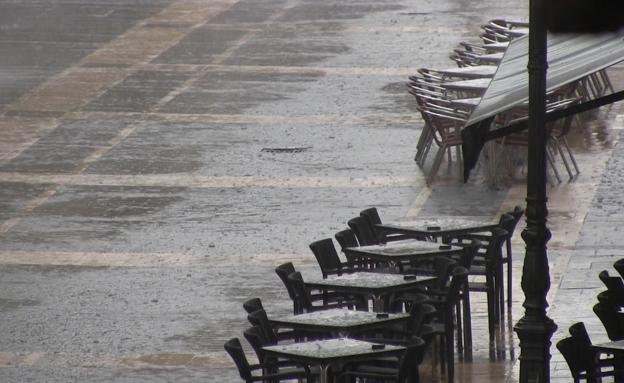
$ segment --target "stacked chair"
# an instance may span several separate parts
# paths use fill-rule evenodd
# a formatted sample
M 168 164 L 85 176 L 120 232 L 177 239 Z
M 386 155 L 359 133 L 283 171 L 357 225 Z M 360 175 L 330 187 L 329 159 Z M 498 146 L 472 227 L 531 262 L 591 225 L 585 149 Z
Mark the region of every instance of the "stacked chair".
M 460 147 L 463 143 L 461 133 L 470 115 L 479 103 L 510 42 L 514 39 L 528 34 L 528 23 L 499 19 L 495 19 L 482 26 L 480 35 L 472 42 L 463 41 L 452 51 L 449 57 L 458 67 L 440 69 L 420 68 L 416 75 L 409 76 L 407 84 L 408 90 L 415 98 L 416 104 L 424 123 L 416 148 L 415 160 L 420 167 L 424 168 L 430 148 L 434 143 L 438 148 L 426 179 L 429 186 L 433 183 L 446 153 L 450 165 L 453 159 L 452 148 L 456 149 L 456 160 L 461 170 L 462 162 Z M 564 108 L 580 101 L 588 101 L 614 91 L 606 70 L 601 70 L 571 84 L 565 85 L 547 95 L 547 107 L 548 111 Z M 549 143 L 548 160 L 555 178 L 561 183 L 561 178 L 555 164 L 555 156 L 560 157 L 571 180 L 580 172 L 566 138 L 575 117 L 571 117 L 560 121 L 549 124 Z M 529 117 L 527 105 L 520 105 L 498 115 L 494 123 L 500 125 L 506 125 Z M 520 133 L 498 140 L 501 147 L 517 146 L 526 147 L 528 143 L 528 135 Z M 449 82 L 464 81 L 476 86 L 467 87 L 460 90 Z M 501 153 L 491 153 L 492 161 L 497 161 Z
M 350 334 L 352 338 L 390 345 L 399 345 L 405 348 L 399 357 L 375 357 L 334 367 L 335 371 L 330 372 L 333 382 L 376 381 L 419 382 L 419 368 L 426 355 L 430 355 L 434 367 L 439 365 L 440 371 L 452 383 L 454 378 L 454 362 L 456 358 L 472 360 L 472 328 L 470 310 L 470 294 L 477 291 L 487 292 L 489 317 L 492 326 L 501 320 L 504 297 L 503 266 L 505 259 L 510 269 L 511 251 L 510 245 L 505 256 L 503 249 L 505 242 L 509 243 L 514 229 L 523 212 L 519 207 L 501 217 L 498 227 L 489 232 L 444 239 L 448 242 L 463 246 L 461 254 L 448 257 L 439 255 L 429 261 L 391 269 L 381 263 L 353 257 L 343 249 L 406 240 L 414 241 L 431 239 L 383 232 L 377 225 L 383 223 L 378 211 L 375 207 L 361 210 L 359 215 L 347 221 L 348 227 L 336 233 L 335 238 L 343 251 L 345 260 L 339 254 L 331 237 L 311 242 L 309 247 L 316 260 L 323 278 L 364 271 L 378 273 L 405 273 L 435 276 L 435 282 L 404 292 L 398 292 L 386 297 L 386 310 L 390 313 L 409 313 L 404 322 L 373 330 L 360 331 Z M 325 330 L 305 331 L 275 327 L 260 298 L 251 298 L 242 303 L 250 326 L 242 333 L 255 353 L 258 363 L 250 363 L 238 338 L 229 339 L 223 346 L 235 363 L 242 379 L 247 382 L 277 382 L 285 380 L 318 381 L 320 370 L 316 367 L 277 358 L 266 352 L 265 347 L 313 340 L 330 339 L 336 335 Z M 368 299 L 357 294 L 347 294 L 335 291 L 313 290 L 307 287 L 301 274 L 290 261 L 277 266 L 275 270 L 293 303 L 293 314 L 298 315 L 336 308 L 351 310 L 368 311 L 370 306 Z M 480 290 L 475 278 L 480 275 L 485 277 Z
M 624 358 L 621 354 L 613 355 L 608 355 L 594 347 L 583 322 L 579 322 L 572 325 L 569 329 L 570 336 L 558 341 L 556 346 L 563 356 L 567 363 L 575 382 L 585 381 L 589 383 L 600 382 L 603 377 L 612 377 L 617 382 L 624 382 Z M 594 312 L 602 324 L 607 337 L 612 341 L 624 340 L 624 314 L 621 310 L 624 305 L 624 281 L 621 274 L 623 272 L 624 258 L 614 262 L 614 267 L 620 275 L 614 276 L 609 274 L 607 270 L 600 272 L 598 277 L 607 289 L 597 295 L 598 302 L 593 307 Z

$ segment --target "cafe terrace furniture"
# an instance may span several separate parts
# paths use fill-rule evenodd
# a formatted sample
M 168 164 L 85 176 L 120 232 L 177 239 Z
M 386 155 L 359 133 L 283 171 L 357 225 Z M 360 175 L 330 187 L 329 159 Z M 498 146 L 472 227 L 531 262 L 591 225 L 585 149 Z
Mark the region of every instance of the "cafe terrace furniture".
M 613 266 L 620 276 L 624 278 L 624 258 L 620 259 L 615 262 L 614 262 Z
M 390 356 L 398 356 L 404 353 L 406 349 L 405 347 L 393 345 L 385 345 L 364 341 L 346 338 L 339 338 L 335 339 L 330 339 L 271 346 L 263 347 L 266 353 L 275 357 L 307 364 L 308 365 L 318 365 L 320 368 L 320 383 L 327 383 L 329 380 L 329 367 L 345 363 Z
M 288 328 L 298 331 L 311 332 L 328 333 L 338 336 L 345 336 L 373 330 L 398 324 L 405 325 L 410 318 L 410 313 L 379 313 L 342 309 L 331 309 L 327 310 L 274 318 L 270 319 L 271 326 L 279 328 Z
M 344 248 L 344 252 L 352 256 L 366 258 L 377 261 L 383 262 L 388 264 L 398 272 L 402 271 L 404 265 L 416 264 L 420 261 L 426 260 L 430 260 L 435 257 L 458 255 L 462 252 L 462 247 L 441 244 L 432 242 L 413 240 L 401 240 L 384 244 Z
M 305 287 L 310 288 L 342 292 L 352 294 L 363 295 L 371 297 L 373 301 L 373 309 L 377 312 L 387 311 L 383 297 L 388 297 L 393 294 L 405 292 L 433 283 L 437 278 L 429 276 L 393 274 L 363 271 L 338 276 L 334 275 L 324 279 L 310 279 L 305 282 Z
M 345 253 L 344 249 L 348 247 L 352 247 L 359 246 L 357 239 L 354 232 L 350 228 L 348 229 L 342 230 L 336 233 L 335 236 L 336 241 L 340 244 L 341 250 L 345 255 L 348 261 L 356 267 L 364 269 L 368 269 L 371 265 L 365 259 L 361 258 L 353 257 L 349 254 Z
M 375 225 L 382 223 L 380 216 L 376 207 L 371 207 L 360 211 L 360 217 L 364 218 L 371 230 L 380 241 L 382 243 L 399 240 L 406 239 L 405 236 L 399 234 L 387 235 L 380 231 Z
M 329 275 L 348 273 L 356 271 L 359 267 L 358 265 L 350 262 L 343 262 L 341 261 L 331 238 L 328 238 L 312 242 L 309 246 L 313 253 L 321 270 L 324 279 Z
M 345 369 L 337 378 L 337 382 L 351 382 L 356 378 L 374 381 L 405 383 L 420 383 L 418 367 L 422 361 L 428 344 L 422 339 L 415 338 L 406 346 L 406 350 L 400 358 L 390 366 L 385 358 L 381 366 L 375 361 L 364 361 L 353 365 L 347 365 Z
M 343 302 L 344 302 L 350 299 L 342 294 L 324 291 L 325 292 L 319 293 L 307 292 L 306 296 L 300 297 L 297 293 L 295 285 L 288 278 L 289 275 L 296 271 L 293 264 L 290 262 L 286 262 L 276 267 L 275 272 L 286 287 L 288 294 L 293 303 L 293 313 L 298 314 L 303 312 L 308 309 L 314 310 L 334 307 L 337 305 L 341 306 Z M 305 307 L 302 299 L 306 300 Z
M 250 364 L 246 357 L 241 344 L 238 338 L 232 338 L 223 345 L 225 349 L 237 366 L 240 376 L 246 383 L 259 382 L 279 382 L 284 380 L 301 379 L 308 383 L 314 383 L 314 377 L 309 368 L 306 364 L 289 361 L 281 361 L 270 364 Z
M 244 302 L 243 305 L 244 310 L 249 314 L 260 309 L 264 309 L 262 302 L 260 298 L 251 298 Z
M 336 302 L 332 303 L 324 303 L 320 305 L 315 305 L 311 297 L 310 290 L 315 289 L 314 287 L 306 285 L 300 272 L 294 272 L 287 277 L 288 283 L 291 284 L 295 291 L 295 298 L 303 312 L 312 312 L 332 308 L 347 307 L 352 309 L 367 310 L 368 302 L 361 294 L 351 294 L 347 291 L 342 291 L 335 289 L 331 289 L 321 288 L 321 295 L 326 294 L 336 297 Z M 352 274 L 343 274 L 340 276 L 331 276 L 338 278 L 351 275 Z
M 434 240 L 449 238 L 459 235 L 477 232 L 489 231 L 498 226 L 498 222 L 494 222 L 464 217 L 432 217 L 428 218 L 419 218 L 415 220 L 390 222 L 383 223 L 376 226 L 386 233 L 401 233 L 409 236 L 424 237 Z
M 608 338 L 613 341 L 617 341 L 624 340 L 624 313 L 620 312 L 618 306 L 614 305 L 609 302 L 599 302 L 593 306 L 593 310 L 602 323 L 606 331 Z
M 432 291 L 430 294 L 431 300 L 428 302 L 435 307 L 439 314 L 439 319 L 444 325 L 444 331 L 447 368 L 447 377 L 449 383 L 453 383 L 454 379 L 454 346 L 455 330 L 457 333 L 457 345 L 459 356 L 469 361 L 472 361 L 472 334 L 470 310 L 469 296 L 467 291 L 468 277 L 469 270 L 461 266 L 456 266 L 451 273 L 451 281 L 446 291 Z

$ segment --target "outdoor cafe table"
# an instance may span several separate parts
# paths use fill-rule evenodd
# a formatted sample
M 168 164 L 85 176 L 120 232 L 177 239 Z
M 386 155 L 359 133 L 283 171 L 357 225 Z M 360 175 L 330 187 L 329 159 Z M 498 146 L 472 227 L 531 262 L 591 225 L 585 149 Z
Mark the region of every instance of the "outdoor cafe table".
M 310 365 L 320 365 L 320 382 L 324 383 L 328 382 L 328 369 L 333 364 L 372 359 L 396 355 L 399 355 L 405 351 L 405 347 L 392 345 L 377 345 L 374 343 L 346 338 L 321 340 L 263 347 L 264 351 L 269 355 L 300 362 Z
M 432 242 L 413 240 L 392 241 L 384 244 L 344 248 L 345 253 L 358 257 L 363 257 L 374 260 L 388 263 L 392 267 L 400 269 L 401 263 L 406 261 L 410 262 L 440 256 L 460 255 L 463 248 L 456 246 L 442 245 Z
M 378 312 L 385 311 L 384 303 L 382 298 L 386 295 L 394 293 L 412 290 L 417 287 L 431 283 L 436 279 L 436 277 L 370 272 L 356 272 L 352 273 L 339 275 L 332 275 L 324 279 L 316 279 L 306 280 L 305 284 L 308 288 L 343 292 L 347 293 L 364 294 L 371 296 L 373 300 L 373 309 Z
M 417 220 L 407 221 L 401 221 L 378 224 L 376 226 L 385 233 L 398 233 L 419 238 L 429 238 L 433 240 L 440 238 L 450 237 L 463 234 L 488 231 L 498 226 L 497 222 L 481 220 L 477 220 L 464 217 L 447 217 L 445 218 L 422 218 Z
M 405 323 L 410 317 L 410 313 L 378 313 L 363 311 L 350 310 L 339 308 L 331 309 L 295 315 L 291 315 L 270 319 L 271 324 L 276 327 L 287 328 L 309 332 L 326 332 L 340 336 L 345 336 L 359 332 L 366 331 L 389 326 L 395 324 Z

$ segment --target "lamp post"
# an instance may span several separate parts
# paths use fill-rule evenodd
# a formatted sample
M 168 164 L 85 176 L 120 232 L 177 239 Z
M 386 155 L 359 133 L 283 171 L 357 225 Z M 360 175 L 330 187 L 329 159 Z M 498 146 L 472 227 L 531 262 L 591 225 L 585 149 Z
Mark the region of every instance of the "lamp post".
M 547 135 L 545 127 L 546 85 L 547 59 L 546 0 L 530 0 L 530 11 L 529 58 L 528 62 L 529 80 L 529 130 L 526 221 L 527 225 L 521 236 L 527 244 L 521 283 L 525 298 L 523 305 L 525 312 L 514 328 L 520 340 L 520 383 L 542 383 L 550 381 L 550 356 L 551 337 L 557 327 L 546 314 L 547 302 L 546 298 L 550 285 L 550 279 L 546 245 L 552 234 L 546 225 L 547 215 L 546 178 L 546 149 Z

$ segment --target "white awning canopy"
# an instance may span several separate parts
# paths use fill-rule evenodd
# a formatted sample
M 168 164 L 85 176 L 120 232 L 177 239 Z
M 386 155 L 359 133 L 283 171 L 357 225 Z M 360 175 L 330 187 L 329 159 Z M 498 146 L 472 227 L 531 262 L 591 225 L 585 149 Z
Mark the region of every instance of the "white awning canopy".
M 549 35 L 547 40 L 548 52 L 547 91 L 553 90 L 624 60 L 624 29 L 616 33 L 594 34 L 567 34 Z M 468 126 L 495 115 L 528 100 L 528 35 L 512 40 L 489 86 L 476 109 L 472 113 L 466 124 Z

